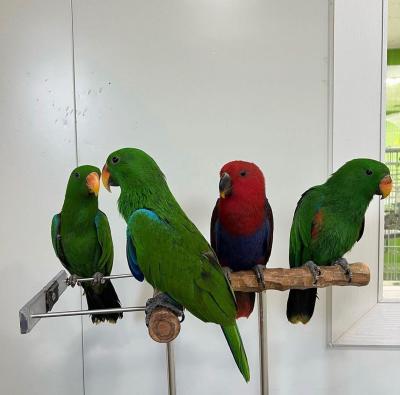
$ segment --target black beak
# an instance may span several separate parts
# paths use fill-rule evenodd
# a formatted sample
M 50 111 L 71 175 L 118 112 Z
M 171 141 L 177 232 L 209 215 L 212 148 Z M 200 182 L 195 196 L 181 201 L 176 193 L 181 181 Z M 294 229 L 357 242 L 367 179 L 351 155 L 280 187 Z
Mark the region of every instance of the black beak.
M 220 197 L 222 198 L 226 198 L 226 197 L 231 195 L 232 191 L 232 184 L 231 179 L 228 173 L 223 173 L 220 179 L 219 186 Z

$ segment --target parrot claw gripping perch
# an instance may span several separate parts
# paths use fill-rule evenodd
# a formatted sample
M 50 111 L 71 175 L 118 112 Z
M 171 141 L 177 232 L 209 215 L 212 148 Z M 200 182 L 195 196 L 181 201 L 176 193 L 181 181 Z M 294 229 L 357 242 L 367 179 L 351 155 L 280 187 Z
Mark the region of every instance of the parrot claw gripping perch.
M 340 266 L 344 271 L 349 280 L 349 284 L 352 280 L 352 272 L 350 268 L 350 266 L 348 262 L 345 258 L 339 258 L 338 260 L 334 262 L 334 264 Z
M 161 308 L 165 308 L 173 312 L 177 317 L 181 317 L 180 322 L 184 321 L 185 317 L 183 309 L 183 306 L 178 303 L 167 294 L 165 293 L 159 293 L 151 298 L 147 300 L 146 305 L 145 313 L 146 317 L 145 321 L 147 326 L 149 326 L 150 318 L 152 314 L 156 309 Z
M 321 271 L 318 265 L 317 265 L 312 261 L 308 261 L 303 265 L 309 269 L 312 275 L 314 280 L 313 282 L 313 286 L 317 286 L 317 283 L 319 278 L 321 274 Z
M 67 285 L 72 287 L 72 288 L 76 286 L 78 284 L 79 278 L 77 275 L 73 274 L 74 275 L 69 276 L 66 281 L 66 283 Z
M 96 272 L 93 276 L 92 285 L 95 286 L 102 284 L 105 284 L 106 280 L 103 274 L 99 272 Z
M 257 265 L 252 268 L 252 269 L 256 275 L 257 279 L 257 282 L 260 287 L 262 287 L 262 289 L 266 290 L 266 285 L 264 276 L 263 271 L 265 267 L 266 266 L 261 265 Z

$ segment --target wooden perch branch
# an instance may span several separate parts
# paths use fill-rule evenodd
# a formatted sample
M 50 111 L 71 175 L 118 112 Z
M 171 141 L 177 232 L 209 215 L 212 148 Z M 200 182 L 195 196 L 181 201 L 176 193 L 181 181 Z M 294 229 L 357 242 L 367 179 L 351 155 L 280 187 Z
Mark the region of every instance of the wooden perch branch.
M 291 289 L 323 288 L 334 285 L 339 286 L 363 286 L 368 285 L 370 278 L 370 274 L 369 267 L 363 263 L 354 263 L 349 265 L 352 272 L 352 279 L 350 283 L 342 268 L 337 265 L 324 267 L 320 266 L 321 274 L 315 287 L 313 284 L 313 278 L 309 269 L 304 267 L 290 269 L 278 268 L 267 268 L 263 270 L 266 286 L 263 290 L 259 285 L 255 273 L 251 271 L 243 271 L 231 273 L 230 277 L 233 290 L 244 292 L 261 292 L 265 290 L 276 290 L 283 291 Z
M 258 284 L 256 276 L 253 271 L 243 271 L 231 273 L 230 276 L 231 284 L 234 291 L 249 292 L 261 292 L 267 290 L 274 290 L 283 291 L 291 289 L 323 288 L 334 285 L 337 286 L 363 286 L 368 285 L 370 278 L 370 274 L 369 267 L 363 263 L 354 263 L 349 265 L 352 272 L 352 282 L 349 281 L 342 268 L 336 265 L 324 267 L 320 267 L 321 274 L 315 287 L 313 284 L 313 278 L 308 268 L 304 267 L 290 269 L 278 268 L 267 268 L 263 270 L 266 286 L 265 290 Z M 180 331 L 180 323 L 178 317 L 171 311 L 165 308 L 159 308 L 154 311 L 151 316 L 149 322 L 149 334 L 152 339 L 161 343 L 167 343 L 175 339 L 178 335 Z

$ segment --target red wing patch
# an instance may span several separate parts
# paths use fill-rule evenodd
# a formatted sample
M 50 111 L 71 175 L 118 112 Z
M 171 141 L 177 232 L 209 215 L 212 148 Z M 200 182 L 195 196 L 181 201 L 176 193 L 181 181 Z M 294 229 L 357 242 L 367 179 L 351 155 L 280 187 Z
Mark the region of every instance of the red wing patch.
M 312 239 L 317 239 L 320 231 L 322 227 L 323 221 L 323 214 L 321 210 L 319 210 L 314 216 L 312 223 L 311 234 Z

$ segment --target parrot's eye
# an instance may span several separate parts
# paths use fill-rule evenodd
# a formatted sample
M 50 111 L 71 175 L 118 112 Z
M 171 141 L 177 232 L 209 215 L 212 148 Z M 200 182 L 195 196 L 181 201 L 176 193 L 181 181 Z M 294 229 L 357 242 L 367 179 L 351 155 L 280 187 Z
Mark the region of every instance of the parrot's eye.
M 241 176 L 243 177 L 247 175 L 247 172 L 244 170 L 243 169 L 240 173 L 240 177 Z
M 120 159 L 118 158 L 120 157 L 115 156 L 113 157 L 112 157 L 111 161 L 113 161 L 111 162 L 115 164 L 118 163 Z
M 366 169 L 366 174 L 369 176 L 373 174 L 372 170 L 368 169 L 367 171 Z
M 81 175 L 77 172 L 75 172 L 74 175 L 75 178 L 79 178 L 80 176 Z

